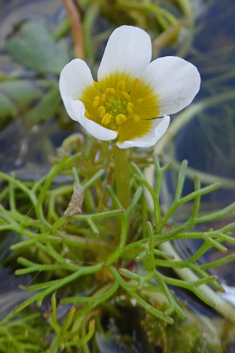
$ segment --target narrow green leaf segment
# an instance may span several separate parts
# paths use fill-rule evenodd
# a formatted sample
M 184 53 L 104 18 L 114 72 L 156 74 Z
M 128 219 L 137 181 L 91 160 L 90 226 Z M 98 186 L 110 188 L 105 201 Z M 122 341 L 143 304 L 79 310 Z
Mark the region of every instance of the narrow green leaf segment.
M 218 183 L 201 188 L 199 180 L 195 176 L 195 190 L 187 196 L 182 196 L 187 163 L 183 162 L 178 175 L 178 181 L 175 196 L 171 205 L 163 214 L 160 204 L 160 196 L 165 173 L 172 165 L 161 166 L 157 157 L 153 157 L 152 162 L 156 170 L 156 180 L 154 188 L 144 175 L 136 157 L 136 163 L 132 163 L 129 170 L 127 151 L 113 146 L 114 164 L 107 165 L 109 150 L 102 147 L 101 157 L 91 169 L 85 160 L 86 147 L 81 153 L 57 159 L 47 176 L 38 181 L 27 183 L 7 174 L 0 172 L 0 178 L 5 179 L 6 185 L 0 194 L 0 230 L 18 233 L 20 238 L 11 248 L 20 266 L 16 271 L 17 275 L 40 275 L 35 283 L 23 288 L 32 294 L 13 311 L 22 318 L 31 304 L 35 302 L 41 306 L 46 296 L 51 295 L 51 310 L 46 324 L 49 330 L 54 332 L 54 338 L 48 353 L 71 347 L 83 347 L 83 351 L 89 353 L 89 342 L 98 328 L 105 308 L 110 306 L 122 296 L 133 301 L 147 313 L 168 324 L 173 324 L 175 317 L 186 318 L 187 310 L 181 306 L 170 287 L 183 288 L 193 293 L 207 305 L 213 306 L 235 323 L 235 310 L 221 299 L 217 302 L 217 291 L 224 291 L 215 276 L 208 274 L 208 270 L 227 263 L 235 259 L 235 255 L 229 255 L 208 263 L 201 263 L 200 258 L 213 247 L 222 252 L 226 252 L 224 241 L 235 244 L 231 232 L 235 227 L 235 223 L 223 224 L 219 230 L 195 231 L 196 224 L 225 217 L 235 210 L 235 202 L 224 209 L 200 216 L 200 208 L 201 198 L 219 187 Z M 62 185 L 53 182 L 62 174 L 71 175 L 84 194 L 84 199 L 81 213 L 65 216 L 62 211 L 66 210 L 73 191 L 73 183 Z M 190 258 L 180 259 L 169 245 L 171 241 L 182 239 L 203 239 L 201 247 Z M 179 207 L 189 202 L 193 205 L 191 215 L 183 224 L 174 225 L 170 221 Z M 56 291 L 62 296 L 59 306 L 70 305 L 64 320 L 58 320 Z M 144 202 L 143 189 L 148 190 L 153 202 L 153 210 L 149 211 Z M 7 317 L 5 321 L 5 330 L 9 329 L 13 317 Z M 176 272 L 178 276 L 172 276 L 172 272 L 161 271 L 167 268 Z M 32 329 L 40 335 L 40 328 L 32 326 Z M 28 327 L 31 316 L 23 324 Z M 208 284 L 214 288 L 212 296 Z M 119 223 L 118 228 L 115 222 L 117 218 Z M 188 276 L 182 274 L 186 269 Z M 8 199 L 9 203 L 3 203 Z

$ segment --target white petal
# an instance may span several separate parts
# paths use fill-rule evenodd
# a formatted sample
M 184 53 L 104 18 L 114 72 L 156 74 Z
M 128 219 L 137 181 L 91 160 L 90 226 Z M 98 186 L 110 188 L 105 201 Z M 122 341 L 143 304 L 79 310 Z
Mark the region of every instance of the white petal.
M 69 115 L 73 120 L 77 121 L 94 137 L 100 140 L 107 141 L 115 139 L 117 137 L 117 133 L 114 131 L 105 128 L 91 120 L 86 118 L 84 114 L 85 113 L 85 109 L 84 105 L 81 101 L 68 98 L 68 99 L 64 101 L 65 106 L 67 111 Z
M 160 112 L 158 116 L 168 115 L 176 113 L 189 105 L 199 90 L 201 81 L 199 72 L 195 66 L 179 57 L 169 57 L 171 56 L 157 59 L 150 63 L 141 75 L 140 80 L 143 79 L 144 82 L 150 85 L 154 90 L 160 101 Z
M 59 83 L 60 92 L 64 102 L 67 98 L 71 97 L 73 100 L 81 98 L 83 90 L 88 86 L 93 85 L 93 80 L 91 72 L 88 66 L 83 60 L 79 59 L 74 59 L 64 67 L 61 73 Z
M 110 74 L 115 72 L 126 73 L 135 78 L 139 77 L 151 60 L 152 52 L 151 40 L 148 34 L 143 30 L 139 28 L 130 26 L 121 26 L 115 30 L 111 35 L 108 41 L 100 66 L 98 72 L 98 81 L 100 81 Z
M 84 104 L 78 99 L 82 96 L 84 90 L 89 86 L 93 86 L 93 80 L 90 69 L 85 62 L 79 59 L 74 59 L 68 64 L 64 67 L 61 73 L 60 77 L 59 86 L 62 98 L 66 109 L 68 114 L 73 120 L 77 121 L 93 136 L 98 139 L 107 141 L 115 139 L 117 137 L 117 133 L 111 130 L 109 130 L 96 123 L 91 120 L 87 119 L 84 114 L 85 110 Z
M 130 141 L 126 141 L 122 143 L 117 143 L 117 146 L 121 149 L 132 147 L 150 147 L 156 144 L 158 141 L 164 134 L 168 128 L 170 121 L 170 117 L 165 115 L 162 119 L 159 119 L 153 120 L 152 131 L 140 138 L 136 138 Z

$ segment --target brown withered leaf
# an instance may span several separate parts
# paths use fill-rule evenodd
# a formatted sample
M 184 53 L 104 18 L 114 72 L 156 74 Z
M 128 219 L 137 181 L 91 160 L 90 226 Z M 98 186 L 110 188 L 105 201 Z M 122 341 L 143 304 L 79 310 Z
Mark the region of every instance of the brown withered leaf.
M 64 213 L 65 216 L 71 216 L 82 213 L 81 207 L 82 207 L 84 196 L 84 190 L 82 186 L 78 183 L 74 183 L 74 190 L 71 199 L 67 208 Z

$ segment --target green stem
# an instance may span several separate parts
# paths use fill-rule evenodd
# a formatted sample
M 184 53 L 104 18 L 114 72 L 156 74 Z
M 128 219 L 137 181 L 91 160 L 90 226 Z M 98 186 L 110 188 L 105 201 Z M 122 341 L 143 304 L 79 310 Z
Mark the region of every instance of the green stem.
M 125 209 L 129 208 L 130 202 L 130 184 L 129 165 L 127 151 L 127 149 L 120 149 L 114 144 L 112 144 L 114 160 L 115 168 L 116 195 L 119 202 L 121 206 Z M 122 238 L 122 233 L 121 235 L 122 227 L 121 217 L 117 217 L 116 220 L 115 243 L 119 245 L 120 237 Z M 128 229 L 128 224 L 127 227 Z
M 116 145 L 112 144 L 113 149 L 114 161 L 115 166 L 116 188 L 116 194 L 123 208 L 127 209 L 130 204 L 130 186 L 129 165 L 127 151 L 127 149 L 119 149 Z

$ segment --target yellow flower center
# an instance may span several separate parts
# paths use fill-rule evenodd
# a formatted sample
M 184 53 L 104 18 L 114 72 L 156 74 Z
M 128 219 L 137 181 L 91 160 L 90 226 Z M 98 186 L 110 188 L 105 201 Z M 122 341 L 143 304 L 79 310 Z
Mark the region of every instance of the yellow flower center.
M 86 109 L 85 116 L 104 127 L 117 132 L 119 136 L 119 142 L 123 142 L 127 140 L 131 140 L 137 137 L 141 137 L 148 133 L 151 129 L 152 124 L 151 120 L 159 114 L 159 101 L 153 89 L 148 85 L 136 79 L 132 79 L 127 75 L 115 73 L 99 83 L 95 82 L 93 86 L 86 88 L 80 100 L 84 103 Z

